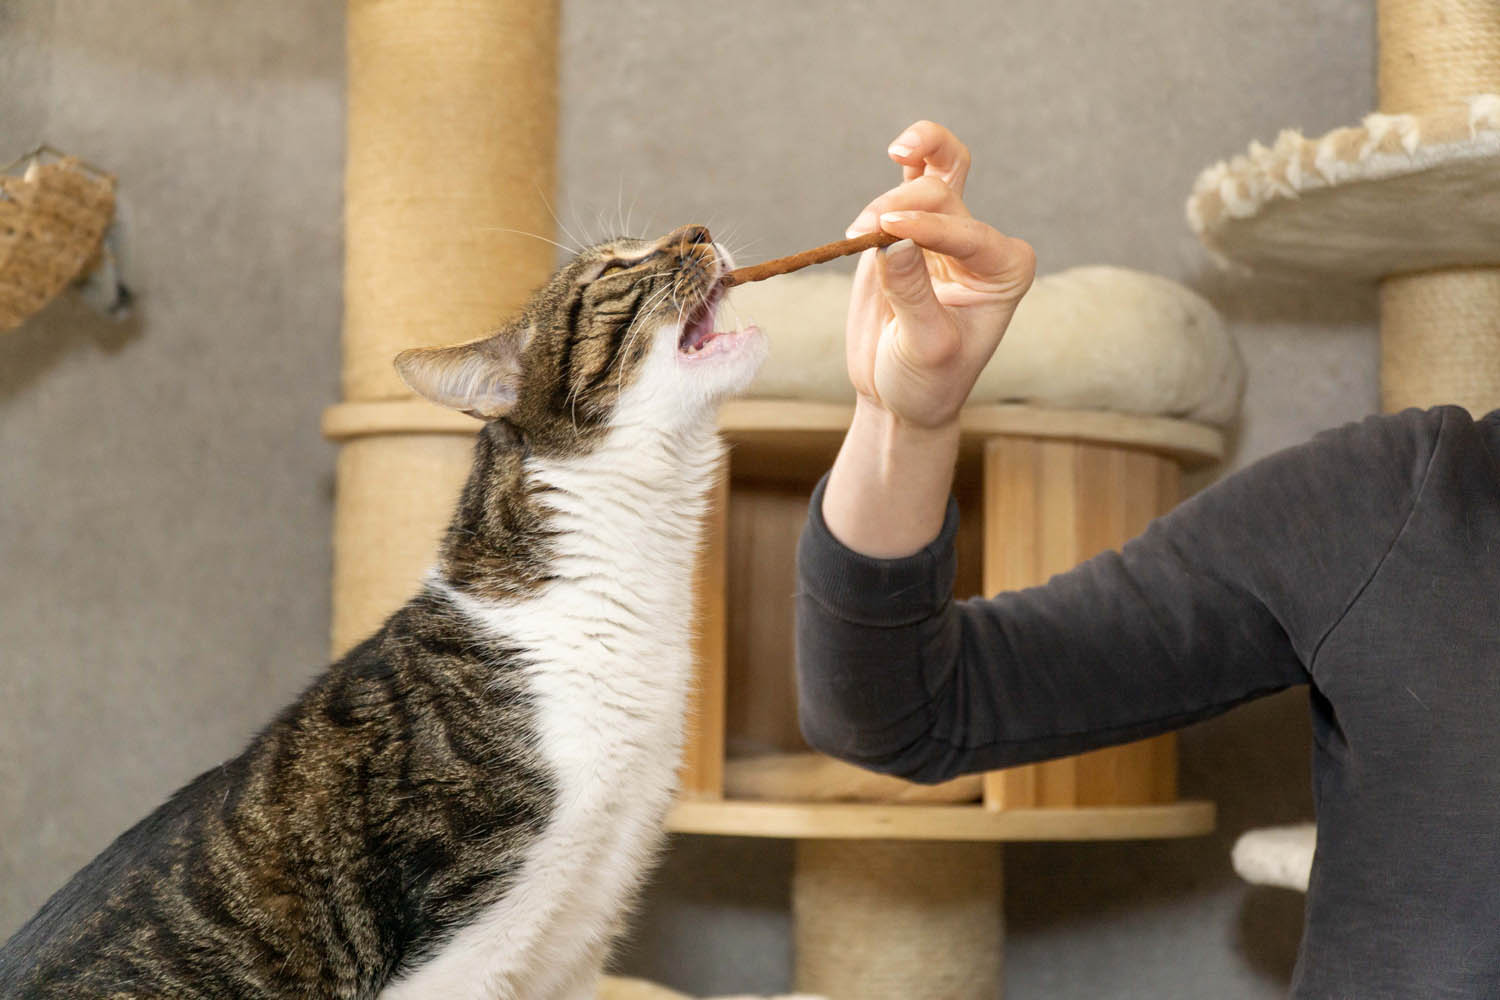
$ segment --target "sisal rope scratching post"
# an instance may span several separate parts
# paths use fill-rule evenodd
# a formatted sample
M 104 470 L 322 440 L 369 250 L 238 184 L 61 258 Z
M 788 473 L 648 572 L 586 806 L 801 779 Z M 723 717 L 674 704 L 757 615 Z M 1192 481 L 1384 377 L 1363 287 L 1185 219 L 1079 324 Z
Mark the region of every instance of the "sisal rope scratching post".
M 1388 277 L 1381 282 L 1382 405 L 1386 411 L 1456 402 L 1478 416 L 1500 405 L 1500 267 L 1476 267 Z M 1423 114 L 1480 94 L 1500 94 L 1500 5 L 1490 0 L 1381 0 L 1378 9 L 1380 111 L 1389 114 Z
M 451 343 L 481 336 L 519 308 L 553 268 L 551 246 L 507 229 L 547 236 L 553 231 L 547 202 L 554 188 L 558 9 L 554 0 L 350 0 L 348 7 L 348 121 L 343 392 L 348 404 L 359 404 L 325 420 L 325 433 L 343 443 L 338 463 L 332 644 L 338 655 L 368 634 L 411 593 L 432 557 L 469 464 L 474 424 L 428 418 L 393 371 L 391 360 L 400 349 Z
M 1449 403 L 1461 404 L 1477 417 L 1500 406 L 1500 268 L 1473 268 L 1390 276 L 1380 283 L 1381 395 L 1383 409 L 1390 412 Z
M 1001 994 L 1004 934 L 1000 846 L 990 843 L 948 843 L 936 841 L 799 840 L 792 892 L 796 940 L 796 988 L 841 1000 L 914 1000 L 931 997 L 946 1000 L 993 1000 Z

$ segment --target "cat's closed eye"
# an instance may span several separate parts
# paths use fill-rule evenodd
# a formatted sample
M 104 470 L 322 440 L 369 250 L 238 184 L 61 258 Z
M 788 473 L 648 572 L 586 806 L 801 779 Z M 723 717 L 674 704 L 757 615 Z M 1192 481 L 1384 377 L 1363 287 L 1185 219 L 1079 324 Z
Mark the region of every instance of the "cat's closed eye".
M 606 262 L 598 273 L 596 278 L 601 278 L 616 270 L 620 270 L 629 267 L 631 262 L 623 259 L 613 259 Z

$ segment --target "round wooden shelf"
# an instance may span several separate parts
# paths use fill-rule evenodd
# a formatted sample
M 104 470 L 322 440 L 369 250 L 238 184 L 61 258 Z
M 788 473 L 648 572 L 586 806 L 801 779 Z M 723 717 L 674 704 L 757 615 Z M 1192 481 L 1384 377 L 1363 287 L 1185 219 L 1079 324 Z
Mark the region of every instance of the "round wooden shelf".
M 977 451 L 985 437 L 1007 435 L 1133 445 L 1173 457 L 1189 467 L 1213 463 L 1224 457 L 1224 432 L 1210 426 L 1171 418 L 1100 411 L 1056 410 L 1017 404 L 966 407 L 960 418 L 967 448 Z M 785 400 L 743 399 L 728 401 L 721 409 L 719 427 L 731 444 L 755 455 L 755 464 L 783 473 L 804 471 L 810 464 L 826 471 L 852 417 L 853 405 Z M 477 419 L 417 399 L 337 403 L 326 410 L 321 423 L 324 436 L 335 441 L 392 433 L 472 434 L 481 424 Z
M 1215 825 L 1215 806 L 1212 802 L 1192 800 L 1162 805 L 1065 808 L 1023 808 L 994 811 L 979 805 L 896 805 L 837 803 L 800 803 L 722 800 L 681 800 L 674 806 L 667 819 L 667 829 L 676 833 L 802 839 L 881 839 L 970 841 L 1090 841 L 1182 838 L 1210 833 Z
M 977 457 L 986 438 L 1004 435 L 1135 446 L 1170 456 L 1189 468 L 1218 462 L 1225 453 L 1225 434 L 1212 426 L 1164 417 L 1097 411 L 1049 409 L 1021 404 L 996 404 L 965 407 L 960 418 L 966 457 Z M 772 470 L 803 472 L 814 466 L 819 474 L 830 466 L 852 417 L 853 405 L 766 399 L 743 399 L 726 402 L 721 411 L 719 425 L 726 438 L 757 465 Z M 757 470 L 740 461 L 736 452 L 735 473 L 755 475 Z
M 478 419 L 416 398 L 387 400 L 344 402 L 327 407 L 322 418 L 322 432 L 325 438 L 340 442 L 361 437 L 398 433 L 473 434 L 482 424 Z

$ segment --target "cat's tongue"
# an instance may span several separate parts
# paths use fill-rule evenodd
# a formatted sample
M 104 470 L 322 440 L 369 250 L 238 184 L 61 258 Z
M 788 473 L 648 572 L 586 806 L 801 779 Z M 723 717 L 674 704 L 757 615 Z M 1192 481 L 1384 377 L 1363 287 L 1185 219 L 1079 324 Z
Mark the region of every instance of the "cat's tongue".
M 709 330 L 698 330 L 685 337 L 681 348 L 683 352 L 691 354 L 699 352 L 708 344 L 721 335 L 717 332 Z
M 686 354 L 696 354 L 716 338 L 723 334 L 712 329 L 719 301 L 722 297 L 722 286 L 715 288 L 705 300 L 690 313 L 684 325 L 684 332 L 679 343 L 679 352 Z

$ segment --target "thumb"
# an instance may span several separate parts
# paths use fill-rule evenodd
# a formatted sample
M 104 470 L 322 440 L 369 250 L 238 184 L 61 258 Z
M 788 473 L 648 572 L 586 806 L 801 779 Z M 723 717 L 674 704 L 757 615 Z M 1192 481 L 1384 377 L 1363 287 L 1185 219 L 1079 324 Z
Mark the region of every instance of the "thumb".
M 910 239 L 897 242 L 878 253 L 878 271 L 881 287 L 897 322 L 897 341 L 903 353 L 917 364 L 936 364 L 951 357 L 954 339 L 950 322 L 932 287 L 923 252 Z

